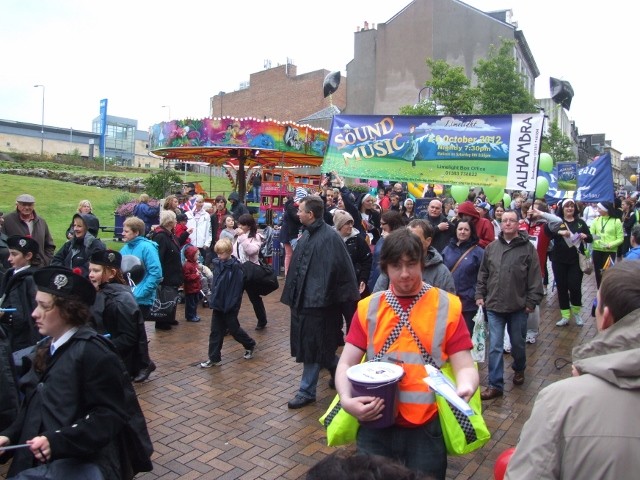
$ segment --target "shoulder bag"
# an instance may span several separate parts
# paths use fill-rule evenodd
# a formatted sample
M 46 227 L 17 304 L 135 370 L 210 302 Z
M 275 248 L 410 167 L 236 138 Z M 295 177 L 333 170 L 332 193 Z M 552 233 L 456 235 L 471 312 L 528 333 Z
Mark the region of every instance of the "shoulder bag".
M 594 267 L 592 258 L 590 253 L 588 249 L 584 248 L 584 254 L 578 249 L 579 266 L 583 273 L 589 275 L 593 273 Z

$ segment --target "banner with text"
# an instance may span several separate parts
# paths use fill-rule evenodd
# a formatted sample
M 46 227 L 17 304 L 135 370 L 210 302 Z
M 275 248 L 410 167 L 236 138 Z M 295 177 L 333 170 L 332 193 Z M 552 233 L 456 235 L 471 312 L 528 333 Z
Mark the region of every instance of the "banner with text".
M 543 114 L 516 114 L 512 115 L 471 116 L 398 116 L 338 115 L 333 118 L 329 144 L 323 163 L 322 172 L 336 171 L 340 175 L 349 177 L 475 186 L 493 186 L 510 189 L 534 191 L 536 180 L 543 123 Z
M 615 195 L 610 152 L 601 155 L 588 165 L 579 169 L 577 173 L 577 190 L 570 190 L 561 188 L 559 180 L 561 175 L 558 174 L 562 163 L 558 163 L 551 173 L 541 172 L 539 173 L 549 181 L 549 189 L 545 196 L 546 201 L 551 204 L 555 203 L 559 200 L 565 198 L 571 198 L 588 203 L 595 203 L 603 201 L 613 201 Z

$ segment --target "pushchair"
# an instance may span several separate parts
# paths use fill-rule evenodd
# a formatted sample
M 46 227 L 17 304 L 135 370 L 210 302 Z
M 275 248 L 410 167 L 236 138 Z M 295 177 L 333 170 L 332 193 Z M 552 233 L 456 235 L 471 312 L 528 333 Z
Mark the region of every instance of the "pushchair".
M 209 306 L 209 299 L 211 292 L 211 283 L 213 276 L 211 269 L 204 264 L 202 270 L 200 273 L 200 282 L 201 286 L 200 293 L 203 297 L 202 302 L 203 307 L 205 308 Z

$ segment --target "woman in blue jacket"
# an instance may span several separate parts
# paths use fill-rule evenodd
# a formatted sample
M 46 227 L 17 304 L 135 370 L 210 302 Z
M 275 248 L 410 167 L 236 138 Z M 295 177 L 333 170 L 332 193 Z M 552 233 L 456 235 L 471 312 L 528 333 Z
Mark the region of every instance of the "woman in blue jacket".
M 128 217 L 123 224 L 123 239 L 126 243 L 120 251 L 122 255 L 132 255 L 140 259 L 144 267 L 145 272 L 143 278 L 133 287 L 132 291 L 133 295 L 141 310 L 145 320 L 153 320 L 150 315 L 151 308 L 156 298 L 156 290 L 163 277 L 163 273 L 158 251 L 158 245 L 154 242 L 144 237 L 145 231 L 145 225 L 143 221 L 136 217 Z M 170 329 L 170 324 L 167 328 L 163 325 L 156 327 L 161 329 Z
M 475 300 L 475 292 L 478 273 L 483 258 L 484 250 L 478 246 L 478 239 L 473 224 L 469 222 L 460 220 L 456 228 L 456 238 L 452 238 L 449 244 L 442 252 L 444 263 L 451 272 L 453 277 L 457 294 L 462 302 L 462 313 L 470 333 L 473 331 L 474 323 L 473 319 L 478 309 Z

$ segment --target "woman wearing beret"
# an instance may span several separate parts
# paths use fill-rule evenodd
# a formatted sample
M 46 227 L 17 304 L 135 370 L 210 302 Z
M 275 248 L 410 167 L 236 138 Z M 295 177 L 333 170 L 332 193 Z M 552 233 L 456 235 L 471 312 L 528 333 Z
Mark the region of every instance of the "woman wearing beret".
M 13 461 L 7 474 L 10 478 L 30 468 L 55 470 L 64 469 L 66 473 L 53 478 L 75 478 L 81 470 L 90 470 L 95 475 L 87 478 L 130 479 L 139 471 L 152 469 L 148 458 L 152 449 L 145 422 L 127 374 L 111 343 L 86 325 L 96 293 L 89 280 L 63 267 L 44 267 L 33 274 L 38 289 L 33 317 L 41 334 L 47 336 L 37 346 L 31 369 L 23 378 L 22 386 L 25 397 L 18 416 L 12 425 L 0 434 L 0 447 L 27 443 L 28 447 L 5 452 L 1 459 L 13 454 Z M 140 451 L 130 451 L 131 431 L 148 459 L 142 467 L 138 460 Z
M 152 365 L 149 373 L 157 368 L 148 358 L 146 362 L 142 357 L 148 357 L 147 337 L 142 314 L 132 294 L 131 289 L 124 277 L 121 268 L 122 255 L 118 252 L 111 250 L 105 250 L 93 254 L 90 260 L 89 269 L 89 279 L 97 291 L 96 299 L 91 308 L 93 320 L 92 324 L 98 333 L 108 335 L 120 355 L 131 378 L 135 381 L 147 380 L 149 374 L 143 379 L 137 379 L 147 365 Z

